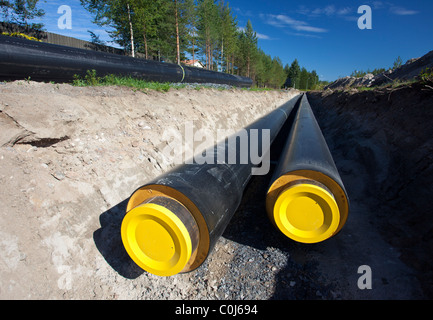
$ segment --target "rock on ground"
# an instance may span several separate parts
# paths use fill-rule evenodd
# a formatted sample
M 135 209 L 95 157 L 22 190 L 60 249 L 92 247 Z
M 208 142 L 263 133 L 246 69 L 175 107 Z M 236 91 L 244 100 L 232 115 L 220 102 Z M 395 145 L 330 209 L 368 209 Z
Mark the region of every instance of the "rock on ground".
M 135 189 L 174 166 L 174 155 L 162 152 L 171 140 L 170 132 L 183 134 L 186 125 L 193 125 L 195 129 L 206 129 L 216 136 L 217 129 L 238 130 L 288 101 L 296 93 L 287 91 L 250 92 L 238 89 L 219 90 L 215 89 L 172 89 L 168 92 L 142 91 L 121 87 L 76 87 L 66 84 L 48 84 L 33 82 L 18 81 L 0 84 L 0 182 L 2 186 L 0 194 L 0 299 L 154 299 L 223 298 L 240 297 L 224 279 L 227 268 L 233 258 L 232 253 L 236 244 L 223 240 L 216 247 L 217 254 L 203 268 L 193 273 L 166 278 L 161 278 L 148 274 L 136 266 L 125 253 L 118 232 L 128 198 Z
M 433 70 L 433 51 L 430 52 L 421 57 L 408 60 L 405 64 L 394 70 L 391 69 L 376 75 L 368 74 L 363 77 L 359 78 L 349 76 L 338 79 L 327 86 L 323 89 L 338 90 L 343 90 L 348 88 L 371 87 L 379 86 L 396 81 L 402 81 L 400 82 L 415 80 L 420 74 L 420 73 L 428 69 Z

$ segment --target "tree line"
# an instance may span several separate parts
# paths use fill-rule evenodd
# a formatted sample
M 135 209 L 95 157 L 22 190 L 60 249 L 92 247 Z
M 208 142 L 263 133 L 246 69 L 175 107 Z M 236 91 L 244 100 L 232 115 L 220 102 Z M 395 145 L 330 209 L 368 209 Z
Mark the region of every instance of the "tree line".
M 244 76 L 252 78 L 255 86 L 276 88 L 289 87 L 300 89 L 313 89 L 320 82 L 315 71 L 309 72 L 304 68 L 300 68 L 298 61 L 294 61 L 291 66 L 284 66 L 280 58 L 268 55 L 258 45 L 258 38 L 249 19 L 245 27 L 239 26 L 237 19 L 228 3 L 221 0 L 80 0 L 82 6 L 93 15 L 94 23 L 106 29 L 113 41 L 122 47 L 134 57 L 138 52 L 147 59 L 177 63 L 190 59 L 201 61 L 206 69 Z M 22 25 L 42 29 L 43 24 L 31 24 L 28 22 L 37 17 L 42 17 L 45 13 L 37 7 L 39 0 L 0 0 L 1 13 L 4 19 Z M 93 43 L 104 44 L 97 35 L 89 31 Z
M 319 81 L 319 77 L 316 71 L 314 70 L 310 72 L 304 67 L 301 68 L 297 59 L 295 59 L 290 66 L 286 65 L 285 70 L 287 76 L 286 81 L 284 85 L 286 87 L 290 87 L 302 90 L 312 90 L 317 89 L 322 82 Z
M 288 66 L 286 71 L 279 57 L 272 57 L 258 47 L 258 38 L 249 19 L 245 27 L 240 27 L 231 7 L 222 0 L 217 1 L 213 0 L 81 0 L 81 4 L 94 16 L 94 23 L 102 26 L 111 27 L 109 33 L 114 42 L 125 48 L 134 56 L 138 52 L 148 59 L 178 63 L 188 59 L 201 60 L 206 69 L 244 76 L 252 78 L 257 87 L 267 87 L 280 88 L 286 82 Z

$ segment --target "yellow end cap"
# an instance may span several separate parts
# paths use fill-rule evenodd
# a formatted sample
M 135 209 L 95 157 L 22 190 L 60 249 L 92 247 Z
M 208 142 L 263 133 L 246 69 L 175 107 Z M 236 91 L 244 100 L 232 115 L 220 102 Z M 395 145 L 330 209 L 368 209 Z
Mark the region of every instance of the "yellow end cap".
M 315 243 L 323 241 L 331 237 L 336 231 L 339 225 L 340 217 L 338 206 L 332 194 L 323 188 L 312 184 L 298 184 L 284 190 L 278 197 L 273 210 L 274 218 L 277 227 L 288 237 L 296 241 L 306 243 Z
M 152 203 L 145 203 L 129 211 L 124 218 L 121 227 L 121 237 L 126 250 L 135 263 L 145 270 L 153 274 L 160 276 L 169 276 L 174 275 L 182 271 L 191 257 L 192 251 L 192 242 L 187 229 L 180 219 L 172 212 L 168 209 L 162 206 Z

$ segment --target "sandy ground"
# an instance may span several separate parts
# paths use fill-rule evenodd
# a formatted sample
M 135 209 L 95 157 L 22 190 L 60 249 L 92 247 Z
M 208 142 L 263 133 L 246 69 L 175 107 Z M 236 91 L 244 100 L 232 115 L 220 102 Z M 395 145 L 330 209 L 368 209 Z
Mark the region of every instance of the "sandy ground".
M 247 92 L 243 90 L 191 89 L 171 90 L 167 93 L 152 91 L 143 92 L 121 87 L 84 88 L 33 82 L 19 81 L 0 85 L 0 209 L 0 298 L 23 299 L 89 299 L 127 299 L 131 298 L 156 299 L 206 298 L 219 297 L 216 291 L 225 262 L 231 259 L 231 243 L 223 240 L 216 249 L 224 259 L 210 260 L 207 270 L 207 279 L 196 293 L 192 274 L 163 278 L 144 273 L 126 256 L 118 235 L 118 228 L 124 213 L 126 200 L 135 189 L 173 166 L 173 159 L 162 152 L 167 143 L 163 135 L 168 128 L 183 133 L 187 122 L 194 124 L 195 129 L 205 128 L 213 132 L 219 129 L 240 129 L 289 100 L 295 92 Z
M 162 152 L 167 143 L 162 134 L 170 128 L 182 132 L 190 119 L 197 129 L 239 129 L 289 100 L 297 92 L 248 92 L 243 90 L 189 89 L 171 90 L 167 93 L 149 91 L 145 93 L 125 88 L 107 87 L 86 88 L 20 81 L 0 85 L 0 298 L 5 299 L 407 299 L 432 298 L 432 211 L 428 202 L 432 192 L 432 127 L 426 124 L 432 115 L 432 94 L 414 86 L 395 91 L 347 92 L 322 92 L 309 94 L 310 102 L 327 141 L 350 197 L 351 211 L 346 225 L 338 235 L 320 244 L 306 245 L 293 242 L 276 231 L 267 218 L 264 206 L 265 195 L 271 174 L 252 178 L 238 210 L 206 262 L 195 271 L 166 278 L 151 275 L 137 267 L 127 255 L 121 243 L 119 231 L 128 198 L 135 189 L 173 166 L 172 160 Z M 368 265 L 372 271 L 372 289 L 360 290 L 357 284 L 360 277 L 358 267 Z

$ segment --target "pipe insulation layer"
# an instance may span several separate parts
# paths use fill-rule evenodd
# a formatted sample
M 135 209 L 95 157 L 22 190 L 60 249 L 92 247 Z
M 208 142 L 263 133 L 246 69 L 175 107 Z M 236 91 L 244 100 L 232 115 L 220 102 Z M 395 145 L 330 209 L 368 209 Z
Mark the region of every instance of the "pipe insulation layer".
M 182 66 L 175 64 L 135 58 L 113 54 L 100 52 L 57 45 L 0 35 L 0 80 L 15 80 L 29 78 L 33 80 L 42 81 L 68 82 L 74 80 L 74 75 L 85 76 L 88 70 L 96 70 L 97 76 L 103 76 L 111 74 L 119 76 L 126 76 L 156 82 L 211 83 L 232 85 L 239 87 L 251 87 L 252 79 L 244 77 L 192 67 Z
M 289 116 L 300 96 L 299 95 L 237 133 L 228 137 L 202 153 L 208 159 L 204 163 L 195 156 L 190 160 L 136 190 L 130 197 L 121 228 L 121 237 L 126 250 L 130 256 L 142 269 L 160 276 L 169 276 L 182 272 L 192 271 L 203 263 L 228 224 L 240 204 L 245 187 L 253 174 L 267 174 L 268 169 L 261 173 L 256 173 L 270 163 L 265 164 L 272 143 Z M 255 144 L 259 154 L 258 161 L 252 161 L 252 150 Z M 249 159 L 244 159 L 245 153 L 250 154 Z
M 310 106 L 305 93 L 301 98 L 291 130 L 273 175 L 266 199 L 266 207 L 269 218 L 280 231 L 293 240 L 304 243 L 315 243 L 323 241 L 337 234 L 342 228 L 347 220 L 349 209 L 349 202 L 347 194 L 328 147 Z

